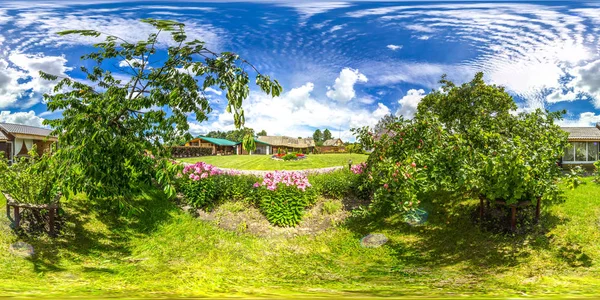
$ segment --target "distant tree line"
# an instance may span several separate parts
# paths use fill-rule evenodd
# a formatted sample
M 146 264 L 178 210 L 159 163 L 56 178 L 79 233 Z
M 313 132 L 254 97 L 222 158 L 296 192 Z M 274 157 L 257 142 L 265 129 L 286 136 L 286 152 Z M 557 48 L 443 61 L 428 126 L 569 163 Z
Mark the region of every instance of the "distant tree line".
M 322 133 L 320 129 L 317 129 L 313 134 L 313 139 L 315 143 L 316 146 L 322 146 L 324 142 L 325 141 L 331 139 L 332 139 L 332 135 L 328 128 L 327 130 L 326 128 Z
M 211 131 L 207 134 L 205 136 L 213 138 L 218 138 L 225 139 L 237 142 L 242 142 L 245 134 L 248 133 L 255 137 L 260 136 L 266 136 L 267 134 L 266 130 L 262 130 L 256 134 L 254 129 L 250 128 L 241 128 L 241 129 L 226 131 Z

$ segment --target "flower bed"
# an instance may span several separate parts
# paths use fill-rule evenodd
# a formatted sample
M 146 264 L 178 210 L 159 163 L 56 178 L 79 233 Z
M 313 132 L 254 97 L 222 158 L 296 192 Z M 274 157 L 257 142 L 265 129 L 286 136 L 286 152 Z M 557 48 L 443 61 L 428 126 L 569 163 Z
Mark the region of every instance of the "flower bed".
M 295 161 L 303 159 L 307 158 L 306 157 L 304 154 L 300 153 L 286 153 L 288 154 L 280 153 L 276 153 L 278 154 L 274 154 L 271 158 L 277 160 L 291 161 L 291 160 Z
M 276 171 L 265 174 L 262 180 L 254 184 L 254 189 L 252 196 L 254 203 L 258 205 L 261 211 L 269 221 L 271 223 L 278 226 L 296 226 L 301 220 L 305 210 L 309 206 L 315 203 L 316 199 L 316 194 L 312 188 L 305 173 L 300 172 Z

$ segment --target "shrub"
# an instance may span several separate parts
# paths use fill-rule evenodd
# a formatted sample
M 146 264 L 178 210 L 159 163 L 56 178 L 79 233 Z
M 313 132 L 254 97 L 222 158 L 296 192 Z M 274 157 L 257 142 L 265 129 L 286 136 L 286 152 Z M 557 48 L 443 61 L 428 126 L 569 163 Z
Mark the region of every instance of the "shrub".
M 594 164 L 595 169 L 594 173 L 594 177 L 593 182 L 600 184 L 600 161 L 596 161 Z
M 304 173 L 298 172 L 275 171 L 266 174 L 261 182 L 254 183 L 253 198 L 254 202 L 258 205 L 269 222 L 277 226 L 295 226 L 301 221 L 305 208 L 314 204 L 316 200 L 316 195 Z
M 289 153 L 285 155 L 281 158 L 285 161 L 293 160 L 296 159 L 296 155 L 292 153 Z
M 53 204 L 59 192 L 59 188 L 58 181 L 60 177 L 56 170 L 56 161 L 47 154 L 39 156 L 36 151 L 35 145 L 29 153 L 29 157 L 25 157 L 15 158 L 15 162 L 9 166 L 4 154 L 0 152 L 1 159 L 0 160 L 0 189 L 5 192 L 11 195 L 14 200 L 20 203 L 35 204 Z
M 564 180 L 566 184 L 566 186 L 570 189 L 575 189 L 580 185 L 585 183 L 581 178 L 581 176 L 583 176 L 585 172 L 581 166 L 577 166 L 575 167 L 570 169 L 569 172 L 564 175 Z
M 310 179 L 316 192 L 321 195 L 332 197 L 337 199 L 341 199 L 349 194 L 353 193 L 358 185 L 359 175 L 345 169 L 333 172 L 311 175 Z
M 195 207 L 204 207 L 214 203 L 218 198 L 218 191 L 215 177 L 222 173 L 212 165 L 203 162 L 199 162 L 193 165 L 189 165 L 185 166 L 182 172 L 182 177 L 179 186 L 180 191 L 185 197 L 187 203 Z
M 249 196 L 249 191 L 251 191 L 253 187 L 253 184 L 259 179 L 255 176 L 234 174 L 222 174 L 214 177 L 217 193 L 217 201 L 227 201 L 231 200 L 238 201 L 246 200 Z

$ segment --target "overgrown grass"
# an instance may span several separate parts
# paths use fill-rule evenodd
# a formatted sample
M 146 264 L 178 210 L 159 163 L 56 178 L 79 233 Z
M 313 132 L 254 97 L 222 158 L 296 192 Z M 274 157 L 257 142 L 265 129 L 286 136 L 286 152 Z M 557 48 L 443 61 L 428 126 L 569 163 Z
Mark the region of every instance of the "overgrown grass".
M 367 160 L 368 155 L 358 154 L 309 154 L 306 159 L 295 161 L 284 161 L 274 160 L 268 155 L 242 155 L 220 156 L 211 156 L 188 158 L 183 158 L 179 160 L 190 163 L 201 161 L 223 168 L 229 168 L 243 170 L 298 170 L 339 166 L 348 166 L 348 161 L 351 160 L 353 164 L 358 164 Z
M 290 238 L 262 238 L 226 231 L 192 217 L 168 202 L 157 192 L 148 192 L 137 200 L 147 208 L 142 214 L 135 216 L 116 216 L 82 198 L 67 205 L 70 226 L 60 238 L 24 238 L 36 248 L 37 255 L 31 259 L 16 258 L 8 253 L 8 246 L 17 239 L 8 229 L 7 220 L 2 212 L 0 219 L 0 295 L 59 296 L 274 296 L 364 295 L 369 296 L 487 296 L 510 297 L 528 295 L 591 295 L 600 292 L 600 186 L 589 183 L 573 191 L 566 191 L 567 202 L 544 209 L 542 224 L 526 235 L 495 234 L 481 230 L 471 220 L 470 212 L 476 207 L 476 201 L 464 201 L 455 206 L 442 205 L 450 199 L 440 196 L 423 204 L 430 215 L 428 223 L 419 227 L 410 227 L 398 216 L 382 218 L 353 219 L 344 226 L 319 235 Z M 385 233 L 391 240 L 381 248 L 369 249 L 360 247 L 359 238 L 370 232 Z

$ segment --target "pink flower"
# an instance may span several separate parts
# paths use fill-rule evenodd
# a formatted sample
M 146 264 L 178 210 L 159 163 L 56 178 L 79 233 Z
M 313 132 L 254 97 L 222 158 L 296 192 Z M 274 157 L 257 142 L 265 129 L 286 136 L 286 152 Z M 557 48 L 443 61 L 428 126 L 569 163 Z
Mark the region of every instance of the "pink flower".
M 204 179 L 204 178 L 208 177 L 208 173 L 202 173 L 200 177 L 200 178 Z
M 255 183 L 254 183 L 253 187 L 256 188 L 258 188 L 260 185 L 261 184 L 257 182 Z
M 384 186 L 384 188 L 388 189 L 389 187 L 387 183 L 385 183 Z
M 411 163 L 411 165 L 413 168 L 417 166 L 415 162 Z

